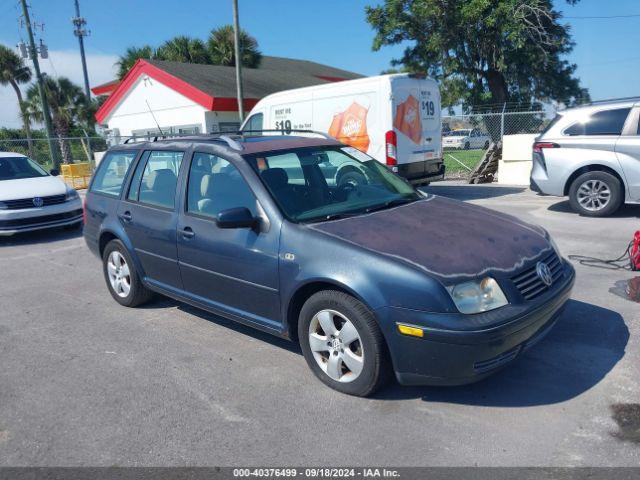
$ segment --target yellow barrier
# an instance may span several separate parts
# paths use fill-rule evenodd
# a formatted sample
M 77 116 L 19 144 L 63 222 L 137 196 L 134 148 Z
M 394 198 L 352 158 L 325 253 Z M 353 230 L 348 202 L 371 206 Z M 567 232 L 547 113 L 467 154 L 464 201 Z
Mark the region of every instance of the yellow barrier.
M 92 172 L 90 163 L 84 162 L 85 163 L 63 164 L 61 166 L 61 176 L 65 182 L 75 189 L 87 189 Z

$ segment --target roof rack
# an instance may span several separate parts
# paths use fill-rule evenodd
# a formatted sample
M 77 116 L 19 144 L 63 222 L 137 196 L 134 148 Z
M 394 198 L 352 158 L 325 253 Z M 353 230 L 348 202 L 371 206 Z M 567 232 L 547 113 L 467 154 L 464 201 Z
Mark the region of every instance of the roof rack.
M 249 130 L 246 129 L 241 131 L 235 132 L 239 135 L 244 137 L 248 133 L 254 133 L 258 134 L 267 133 L 277 133 L 283 135 L 288 135 L 292 133 L 300 133 L 315 134 L 327 139 L 335 139 L 324 132 L 306 129 L 289 129 L 285 130 L 275 129 Z
M 598 100 L 589 102 L 582 104 L 576 105 L 576 107 L 579 107 L 595 105 L 607 103 L 612 103 L 630 101 L 640 101 L 640 96 L 632 96 L 628 97 L 624 97 Z

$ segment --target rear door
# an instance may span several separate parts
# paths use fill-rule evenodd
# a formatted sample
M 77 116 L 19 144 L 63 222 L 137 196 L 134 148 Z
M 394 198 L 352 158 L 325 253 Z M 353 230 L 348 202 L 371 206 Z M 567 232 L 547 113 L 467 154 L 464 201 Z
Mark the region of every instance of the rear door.
M 181 165 L 185 152 L 174 150 L 150 150 L 144 152 L 137 165 L 127 193 L 118 208 L 118 216 L 130 240 L 139 259 L 147 280 L 164 288 L 183 289 L 177 262 L 176 234 L 177 218 L 175 207 L 177 200 L 177 186 L 181 171 Z
M 441 133 L 440 94 L 438 84 L 433 80 L 409 76 L 391 77 L 392 99 L 393 125 L 397 138 L 397 160 L 399 165 L 408 164 L 414 164 L 409 170 L 409 177 L 417 177 L 437 173 L 441 160 Z
M 628 185 L 627 192 L 628 196 L 631 201 L 640 201 L 640 106 L 637 105 L 632 111 L 626 123 L 622 134 L 616 144 L 616 154 L 623 170 Z

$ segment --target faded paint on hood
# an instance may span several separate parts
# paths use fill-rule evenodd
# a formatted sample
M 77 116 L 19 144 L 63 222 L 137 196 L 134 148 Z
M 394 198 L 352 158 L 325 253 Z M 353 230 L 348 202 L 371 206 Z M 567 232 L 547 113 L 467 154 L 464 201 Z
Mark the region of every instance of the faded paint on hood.
M 429 196 L 428 198 L 394 208 L 373 212 L 369 214 L 310 225 L 313 229 L 386 256 L 395 258 L 423 270 L 447 283 L 453 279 L 475 277 L 491 271 L 515 272 L 526 262 L 537 257 L 544 251 L 552 248 L 545 237 L 543 229 L 523 222 L 513 217 L 481 207 L 437 196 Z

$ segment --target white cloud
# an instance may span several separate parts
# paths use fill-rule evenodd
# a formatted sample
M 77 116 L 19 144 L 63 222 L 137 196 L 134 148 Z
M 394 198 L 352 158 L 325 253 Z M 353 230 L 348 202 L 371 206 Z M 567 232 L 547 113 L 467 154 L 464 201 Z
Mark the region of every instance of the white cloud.
M 42 71 L 51 76 L 64 76 L 83 87 L 84 83 L 79 52 L 73 51 L 54 51 L 49 51 L 49 59 L 40 60 L 40 66 Z M 116 69 L 114 65 L 119 57 L 115 55 L 99 54 L 87 54 L 87 62 L 90 87 L 113 80 L 116 76 Z M 0 127 L 19 128 L 23 125 L 18 114 L 17 100 L 13 88 L 9 87 L 0 87 Z

